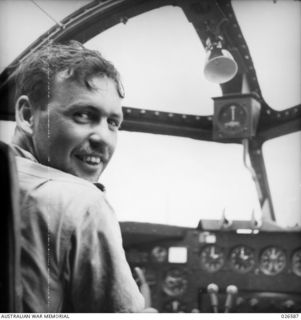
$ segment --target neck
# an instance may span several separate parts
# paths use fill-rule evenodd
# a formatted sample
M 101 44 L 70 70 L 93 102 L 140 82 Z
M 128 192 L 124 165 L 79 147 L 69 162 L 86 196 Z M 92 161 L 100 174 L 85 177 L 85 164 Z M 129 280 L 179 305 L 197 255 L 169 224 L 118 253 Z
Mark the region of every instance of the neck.
M 36 154 L 35 154 L 33 142 L 31 137 L 25 134 L 18 129 L 16 129 L 12 141 L 12 143 L 18 146 L 31 154 L 36 158 Z

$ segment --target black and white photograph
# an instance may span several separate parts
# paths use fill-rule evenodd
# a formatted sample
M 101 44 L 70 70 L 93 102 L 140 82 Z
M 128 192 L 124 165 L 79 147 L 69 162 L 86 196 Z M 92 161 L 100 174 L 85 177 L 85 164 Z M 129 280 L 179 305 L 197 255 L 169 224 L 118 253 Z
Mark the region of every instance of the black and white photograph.
M 217 313 L 250 316 L 276 314 L 276 319 L 297 319 L 301 313 L 301 0 L 0 0 L 0 177 L 1 191 L 0 318 L 74 318 L 99 314 L 140 314 L 135 319 L 161 314 L 201 314 L 210 317 Z

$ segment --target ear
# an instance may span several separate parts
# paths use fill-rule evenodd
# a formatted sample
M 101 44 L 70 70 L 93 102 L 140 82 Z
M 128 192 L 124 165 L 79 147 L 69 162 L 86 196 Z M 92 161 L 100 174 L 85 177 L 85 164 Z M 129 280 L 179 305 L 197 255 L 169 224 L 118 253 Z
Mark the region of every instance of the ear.
M 27 134 L 32 135 L 33 131 L 32 129 L 33 125 L 33 107 L 28 97 L 29 96 L 23 95 L 18 98 L 18 99 L 16 103 L 15 110 L 15 114 L 17 126 L 18 127 Z

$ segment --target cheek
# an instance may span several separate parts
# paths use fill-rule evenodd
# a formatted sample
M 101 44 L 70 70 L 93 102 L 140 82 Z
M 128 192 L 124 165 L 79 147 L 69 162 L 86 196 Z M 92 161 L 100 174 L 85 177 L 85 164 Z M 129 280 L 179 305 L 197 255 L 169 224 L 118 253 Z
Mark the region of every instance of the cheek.
M 111 141 L 109 148 L 110 158 L 112 157 L 116 149 L 117 145 L 118 138 L 116 133 L 112 138 Z
M 64 154 L 69 153 L 72 148 L 73 148 L 81 142 L 83 137 L 83 134 L 78 126 L 69 121 L 64 120 L 64 118 L 55 116 L 51 118 L 50 117 L 48 134 L 51 151 L 58 154 L 58 156 Z
M 77 146 L 77 145 L 81 143 L 82 139 L 82 137 L 80 131 L 68 126 L 57 126 L 54 128 L 49 133 L 49 135 L 51 147 L 54 151 L 57 150 L 57 152 L 66 153 L 70 152 L 70 150 Z

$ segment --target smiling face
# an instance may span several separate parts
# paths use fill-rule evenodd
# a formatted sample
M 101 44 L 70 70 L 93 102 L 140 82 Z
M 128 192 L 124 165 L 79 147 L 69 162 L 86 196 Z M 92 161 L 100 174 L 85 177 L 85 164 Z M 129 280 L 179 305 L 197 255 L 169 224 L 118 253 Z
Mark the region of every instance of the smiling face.
M 86 88 L 73 81 L 66 80 L 57 76 L 56 78 L 52 97 L 47 108 L 35 110 L 33 116 L 33 142 L 35 155 L 39 162 L 45 165 L 50 166 L 92 182 L 97 182 L 100 175 L 103 171 L 111 158 L 114 152 L 116 146 L 118 129 L 122 121 L 122 114 L 121 99 L 117 92 L 115 83 L 112 79 L 105 77 L 95 77 L 88 81 L 92 84 L 93 89 Z

